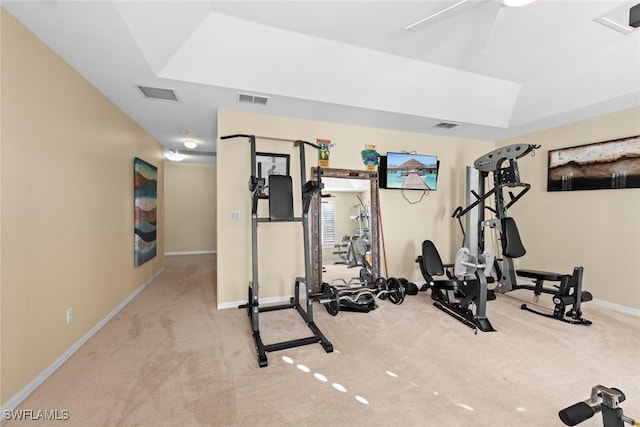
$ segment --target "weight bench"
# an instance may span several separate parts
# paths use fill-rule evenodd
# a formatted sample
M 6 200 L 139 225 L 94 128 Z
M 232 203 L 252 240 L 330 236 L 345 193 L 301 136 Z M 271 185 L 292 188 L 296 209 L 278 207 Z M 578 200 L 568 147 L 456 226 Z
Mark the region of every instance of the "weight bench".
M 525 269 L 515 269 L 515 276 L 532 279 L 534 285 L 519 283 L 514 279 L 506 291 L 518 289 L 532 290 L 534 294 L 534 302 L 538 302 L 540 294 L 544 293 L 553 295 L 554 310 L 552 315 L 532 309 L 525 304 L 521 304 L 521 309 L 529 311 L 536 314 L 574 324 L 590 325 L 592 322 L 582 318 L 582 314 L 580 306 L 582 302 L 592 301 L 592 295 L 588 292 L 582 290 L 583 267 L 575 267 L 571 275 L 544 271 Z M 526 251 L 521 241 L 515 221 L 512 217 L 506 217 L 499 220 L 501 231 L 501 238 L 503 257 L 510 259 L 518 258 L 524 255 Z M 552 282 L 559 282 L 559 284 L 549 288 L 543 286 L 545 281 Z M 565 310 L 570 307 L 568 311 Z
M 544 293 L 553 295 L 552 300 L 554 304 L 554 309 L 553 314 L 549 314 L 537 311 L 524 304 L 520 308 L 543 316 L 557 319 L 566 322 L 576 324 L 590 325 L 592 322 L 582 318 L 582 313 L 580 307 L 580 303 L 591 301 L 592 297 L 591 293 L 582 290 L 582 285 L 583 267 L 575 267 L 572 275 L 548 272 L 544 271 L 521 269 L 516 270 L 516 276 L 532 279 L 534 285 L 521 284 L 521 283 L 516 284 L 512 289 L 525 289 L 534 291 L 534 302 L 538 302 L 539 296 Z M 549 288 L 543 287 L 544 281 L 559 282 L 559 285 Z M 567 306 L 571 308 L 566 312 Z

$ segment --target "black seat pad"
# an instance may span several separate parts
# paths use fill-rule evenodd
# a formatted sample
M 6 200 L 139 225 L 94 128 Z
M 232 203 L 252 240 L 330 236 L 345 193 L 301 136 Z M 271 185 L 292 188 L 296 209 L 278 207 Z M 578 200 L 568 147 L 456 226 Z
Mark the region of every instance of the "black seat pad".
M 550 281 L 561 281 L 565 274 L 562 274 L 544 271 L 524 269 L 519 269 L 515 271 L 518 276 L 530 278 L 535 279 L 540 279 Z
M 464 286 L 465 288 L 470 285 L 472 286 L 476 285 L 478 281 L 477 279 L 467 280 L 449 279 L 451 280 L 437 280 L 433 281 L 433 286 L 438 289 L 451 290 L 458 290 Z
M 433 287 L 444 290 L 458 290 L 461 284 L 461 282 L 457 280 L 435 280 L 437 281 L 433 281 Z

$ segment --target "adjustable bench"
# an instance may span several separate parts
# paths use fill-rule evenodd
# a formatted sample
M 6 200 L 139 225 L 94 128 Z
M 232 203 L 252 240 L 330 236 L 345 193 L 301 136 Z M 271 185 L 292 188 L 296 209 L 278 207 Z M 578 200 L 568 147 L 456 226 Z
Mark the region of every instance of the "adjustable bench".
M 524 269 L 520 269 L 516 270 L 516 276 L 532 279 L 533 285 L 519 283 L 513 286 L 513 289 L 525 289 L 534 291 L 534 302 L 537 302 L 541 294 L 545 293 L 553 295 L 554 310 L 553 314 L 542 313 L 522 304 L 521 309 L 529 311 L 547 317 L 553 318 L 570 323 L 576 324 L 591 325 L 590 321 L 583 319 L 580 304 L 592 300 L 592 294 L 586 291 L 582 291 L 582 285 L 583 267 L 575 267 L 571 275 L 543 271 Z M 544 288 L 544 281 L 559 282 L 559 285 L 553 285 L 553 288 Z M 567 306 L 571 308 L 566 311 Z

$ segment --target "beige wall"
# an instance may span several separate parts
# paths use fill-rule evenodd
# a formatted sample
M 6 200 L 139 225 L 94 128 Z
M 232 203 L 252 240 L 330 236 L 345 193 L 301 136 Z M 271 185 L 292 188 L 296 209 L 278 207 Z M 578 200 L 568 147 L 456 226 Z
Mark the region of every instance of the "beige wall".
M 636 108 L 500 142 L 498 146 L 524 142 L 543 145 L 536 156 L 522 158 L 519 163 L 522 180 L 532 184 L 532 190 L 508 212 L 516 219 L 528 254 L 517 262 L 522 267 L 570 273 L 575 265 L 585 266 L 584 286 L 599 300 L 636 309 L 640 308 L 640 288 L 629 271 L 640 259 L 640 189 L 587 191 L 566 193 L 546 193 L 547 150 L 631 136 L 640 134 L 640 109 Z M 463 241 L 458 225 L 450 216 L 455 207 L 464 203 L 465 168 L 481 155 L 495 148 L 494 143 L 439 137 L 386 130 L 252 114 L 224 111 L 219 113 L 219 135 L 242 133 L 313 141 L 317 138 L 327 138 L 337 145 L 331 150 L 331 167 L 361 169 L 360 151 L 365 144 L 376 144 L 379 152 L 404 150 L 437 155 L 441 162 L 438 190 L 429 194 L 420 203 L 410 204 L 398 190 L 381 190 L 380 202 L 388 271 L 381 267 L 383 275 L 422 280 L 414 261 L 423 238 L 434 240 L 444 259 L 451 259 Z M 218 301 L 222 304 L 245 299 L 251 271 L 250 242 L 250 195 L 246 188 L 249 172 L 249 145 L 246 139 L 218 141 L 219 173 L 237 184 L 235 190 L 219 191 L 218 242 L 219 253 L 218 284 Z M 303 275 L 302 240 L 299 226 L 292 224 L 274 224 L 259 227 L 260 297 L 276 297 L 291 294 L 294 276 Z M 261 141 L 257 149 L 264 151 L 281 151 L 293 154 L 288 144 Z M 240 210 L 241 221 L 230 221 L 230 210 Z M 419 192 L 404 192 L 411 202 L 419 198 Z M 292 176 L 299 165 L 292 156 Z M 307 165 L 314 164 L 313 152 L 309 152 Z
M 218 115 L 219 136 L 240 133 L 304 140 L 315 142 L 316 137 L 330 139 L 335 145 L 331 151 L 330 166 L 336 168 L 365 169 L 359 154 L 366 144 L 374 144 L 381 153 L 396 150 L 416 151 L 420 153 L 438 155 L 441 162 L 441 173 L 437 191 L 432 192 L 419 203 L 410 205 L 399 190 L 381 190 L 380 200 L 387 258 L 388 272 L 382 271 L 383 275 L 419 280 L 421 276 L 414 260 L 424 239 L 429 238 L 435 241 L 444 257 L 453 257 L 462 240 L 457 224 L 450 216 L 456 206 L 464 202 L 464 167 L 481 155 L 494 148 L 494 143 L 442 137 L 322 122 L 227 111 L 220 111 Z M 224 178 L 224 189 L 221 178 L 218 183 L 218 304 L 242 301 L 246 299 L 247 287 L 251 278 L 251 249 L 250 194 L 247 188 L 250 171 L 249 144 L 246 139 L 218 140 L 218 174 Z M 301 229 L 300 224 L 267 224 L 259 226 L 259 281 L 261 297 L 277 297 L 292 294 L 295 277 L 304 274 Z M 258 151 L 296 153 L 290 148 L 292 144 L 260 141 Z M 297 156 L 291 155 L 291 172 L 295 182 L 298 165 Z M 317 154 L 309 149 L 307 166 L 316 165 Z M 231 220 L 231 210 L 238 210 L 241 214 L 239 222 Z M 406 196 L 412 201 L 417 201 L 420 192 L 409 192 Z M 301 211 L 296 198 L 296 213 Z M 301 194 L 296 186 L 293 194 Z
M 1 110 L 1 147 L 1 263 L 1 402 L 5 403 L 32 381 L 124 300 L 162 268 L 164 248 L 162 232 L 158 238 L 158 256 L 136 269 L 133 264 L 133 159 L 137 156 L 157 166 L 159 174 L 159 231 L 163 228 L 163 172 L 162 149 L 158 143 L 1 7 Z M 66 325 L 66 309 L 73 306 L 74 321 Z
M 196 252 L 216 251 L 216 166 L 211 164 L 180 163 L 165 161 L 165 253 Z
M 548 150 L 640 135 L 640 108 L 635 108 L 501 142 L 500 146 L 520 142 L 543 145 L 534 157 L 525 157 L 518 161 L 522 180 L 532 184 L 532 190 L 508 212 L 516 219 L 523 243 L 527 249 L 527 254 L 519 260 L 520 267 L 571 273 L 573 266 L 584 265 L 584 288 L 593 293 L 594 298 L 640 310 L 640 288 L 635 268 L 640 262 L 640 189 L 602 190 L 563 192 L 546 192 Z

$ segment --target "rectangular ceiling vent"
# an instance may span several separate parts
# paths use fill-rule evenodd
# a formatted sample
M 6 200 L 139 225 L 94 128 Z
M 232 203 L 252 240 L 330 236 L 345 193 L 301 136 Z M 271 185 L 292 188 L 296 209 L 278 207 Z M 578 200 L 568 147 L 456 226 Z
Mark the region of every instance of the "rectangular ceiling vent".
M 138 86 L 139 89 L 146 98 L 150 99 L 167 101 L 178 102 L 178 98 L 173 90 L 169 89 L 157 88 L 152 87 Z
M 267 105 L 269 98 L 264 96 L 254 95 L 250 94 L 238 93 L 238 100 L 239 102 L 250 103 L 261 105 Z
M 440 122 L 433 127 L 437 128 L 446 129 L 450 129 L 455 127 L 459 125 L 459 123 L 445 122 Z

